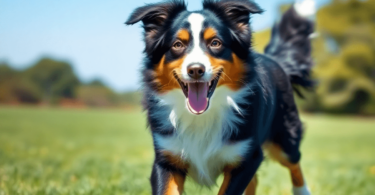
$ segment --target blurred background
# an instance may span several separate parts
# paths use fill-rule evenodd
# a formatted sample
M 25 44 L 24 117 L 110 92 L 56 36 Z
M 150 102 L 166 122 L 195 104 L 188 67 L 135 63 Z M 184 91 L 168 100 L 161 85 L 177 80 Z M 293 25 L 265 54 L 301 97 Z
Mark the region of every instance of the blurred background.
M 40 0 L 1 0 L 0 5 L 0 195 L 15 194 L 150 194 L 149 178 L 153 156 L 152 143 L 140 105 L 141 94 L 139 70 L 142 64 L 142 30 L 139 24 L 125 27 L 124 22 L 134 9 L 147 3 L 159 2 L 151 0 L 134 1 L 116 0 L 107 1 L 69 0 L 62 1 Z M 313 58 L 316 64 L 313 70 L 313 78 L 319 83 L 315 91 L 304 91 L 304 99 L 296 98 L 306 129 L 306 135 L 302 147 L 303 158 L 302 162 L 308 183 L 314 194 L 375 194 L 375 0 L 316 0 L 317 12 L 315 17 L 317 37 L 313 39 Z M 254 0 L 266 11 L 261 15 L 254 15 L 251 20 L 254 33 L 254 49 L 261 52 L 270 40 L 270 29 L 284 11 L 289 8 L 294 0 Z M 266 160 L 258 172 L 259 178 L 258 194 L 290 194 L 291 184 L 288 179 L 288 172 L 278 165 Z M 187 194 L 217 194 L 218 186 L 210 190 L 199 188 L 189 181 L 186 188 Z M 188 1 L 189 10 L 201 9 L 201 1 Z

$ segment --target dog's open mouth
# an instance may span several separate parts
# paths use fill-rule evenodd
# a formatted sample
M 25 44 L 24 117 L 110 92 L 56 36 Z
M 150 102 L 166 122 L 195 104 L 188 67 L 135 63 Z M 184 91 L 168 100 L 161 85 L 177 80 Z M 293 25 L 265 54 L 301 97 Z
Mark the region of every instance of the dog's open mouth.
M 186 83 L 182 81 L 179 78 L 175 72 L 174 76 L 180 85 L 183 92 L 186 98 L 186 103 L 188 108 L 190 112 L 194 114 L 199 115 L 205 112 L 208 108 L 210 99 L 214 92 L 218 83 L 220 77 L 223 70 L 221 69 L 214 77 L 210 82 L 192 82 Z

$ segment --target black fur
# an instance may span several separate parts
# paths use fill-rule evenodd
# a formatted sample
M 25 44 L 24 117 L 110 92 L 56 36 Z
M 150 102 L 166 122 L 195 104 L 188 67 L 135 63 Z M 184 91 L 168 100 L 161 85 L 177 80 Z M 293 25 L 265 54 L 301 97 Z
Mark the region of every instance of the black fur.
M 255 3 L 251 1 L 245 0 L 235 0 L 237 1 L 229 0 L 220 0 L 222 1 L 214 0 L 203 0 L 203 8 L 212 12 L 219 18 L 224 22 L 225 26 L 229 27 L 232 38 L 234 39 L 232 47 L 237 55 L 241 58 L 247 58 L 248 50 L 251 45 L 251 32 L 249 24 L 250 14 L 259 14 L 264 11 Z
M 169 27 L 171 26 L 176 16 L 186 11 L 186 5 L 184 1 L 180 0 L 173 0 L 160 3 L 147 5 L 139 8 L 134 11 L 128 19 L 125 24 L 130 25 L 134 24 L 142 20 L 145 32 L 144 36 L 146 45 L 145 52 L 154 64 L 158 62 L 167 49 L 165 46 L 165 42 L 168 37 Z
M 207 51 L 213 56 L 231 61 L 232 51 L 246 63 L 247 71 L 243 82 L 252 86 L 252 92 L 245 97 L 248 103 L 238 104 L 242 111 L 241 117 L 245 122 L 238 125 L 238 132 L 222 137 L 225 142 L 231 143 L 251 138 L 250 151 L 244 156 L 240 165 L 231 171 L 232 178 L 225 193 L 231 195 L 242 194 L 264 158 L 261 146 L 266 140 L 278 144 L 289 157 L 291 163 L 298 163 L 301 157 L 299 147 L 303 132 L 302 126 L 294 100 L 292 84 L 308 87 L 312 87 L 312 81 L 308 78 L 312 64 L 310 55 L 311 51 L 309 36 L 313 30 L 313 23 L 299 16 L 292 8 L 284 14 L 281 22 L 274 27 L 272 33 L 272 39 L 265 51 L 265 55 L 256 53 L 251 50 L 251 30 L 248 22 L 251 14 L 263 12 L 254 2 L 247 0 L 203 0 L 204 10 L 197 12 L 205 16 L 207 20 L 206 25 L 211 25 L 220 30 L 220 35 L 226 48 L 221 51 Z M 152 4 L 136 9 L 125 24 L 133 24 L 142 20 L 145 31 L 146 54 L 143 71 L 144 91 L 144 98 L 143 102 L 144 108 L 147 112 L 148 122 L 153 135 L 171 136 L 176 133 L 174 127 L 167 122 L 169 116 L 168 109 L 163 105 L 159 104 L 159 100 L 155 96 L 159 86 L 153 82 L 154 77 L 152 72 L 154 65 L 160 61 L 161 57 L 165 54 L 167 62 L 176 58 L 169 49 L 173 41 L 174 32 L 181 27 L 189 14 L 183 1 L 176 0 L 157 4 Z M 178 168 L 168 162 L 162 154 L 159 147 L 154 142 L 155 154 L 155 160 L 151 177 L 151 181 L 153 194 L 164 194 L 169 175 L 176 173 L 186 177 L 187 170 Z M 166 110 L 165 115 L 159 115 L 162 110 Z M 158 115 L 153 114 L 158 111 Z
M 314 82 L 310 78 L 310 72 L 313 65 L 311 55 L 311 43 L 309 37 L 314 31 L 314 23 L 298 15 L 294 9 L 289 9 L 283 16 L 280 22 L 273 27 L 271 41 L 265 49 L 265 54 L 279 63 L 279 64 L 289 76 L 291 81 L 295 85 L 294 90 L 301 96 L 297 86 L 301 86 L 305 88 L 310 88 L 314 86 Z

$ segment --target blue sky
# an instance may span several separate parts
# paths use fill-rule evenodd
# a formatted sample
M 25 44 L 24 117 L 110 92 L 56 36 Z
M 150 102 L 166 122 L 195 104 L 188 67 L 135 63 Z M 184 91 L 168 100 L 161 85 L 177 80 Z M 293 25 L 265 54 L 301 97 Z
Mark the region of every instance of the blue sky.
M 99 78 L 118 91 L 138 89 L 140 77 L 139 70 L 141 66 L 143 45 L 140 24 L 129 26 L 123 24 L 133 9 L 147 3 L 160 2 L 153 0 L 141 0 L 137 1 L 121 0 L 109 0 L 105 1 L 91 0 L 0 0 L 0 61 L 4 61 L 16 68 L 23 69 L 34 63 L 43 56 L 47 56 L 68 61 L 73 65 L 75 71 L 83 81 L 89 81 L 95 78 Z M 254 0 L 266 11 L 261 15 L 255 15 L 252 20 L 252 26 L 255 31 L 271 27 L 277 17 L 277 9 L 280 4 L 293 2 L 293 0 Z M 201 9 L 201 0 L 190 0 L 188 4 L 188 10 L 194 10 Z M 317 0 L 318 7 L 330 1 L 328 0 Z

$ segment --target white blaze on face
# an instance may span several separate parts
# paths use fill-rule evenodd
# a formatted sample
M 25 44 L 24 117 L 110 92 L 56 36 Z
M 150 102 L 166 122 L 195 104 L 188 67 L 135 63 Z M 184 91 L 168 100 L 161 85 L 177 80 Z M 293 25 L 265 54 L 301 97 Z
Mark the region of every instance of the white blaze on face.
M 193 47 L 191 51 L 187 54 L 185 59 L 182 65 L 182 71 L 181 69 L 183 79 L 189 80 L 190 78 L 187 71 L 187 67 L 192 64 L 196 63 L 203 64 L 205 67 L 205 71 L 206 71 L 204 76 L 205 77 L 201 78 L 207 82 L 209 82 L 212 76 L 212 67 L 208 57 L 205 53 L 200 46 L 201 44 L 201 33 L 202 35 L 204 29 L 203 28 L 204 16 L 200 14 L 196 13 L 192 13 L 188 18 L 188 22 L 190 23 L 190 26 L 192 34 Z

